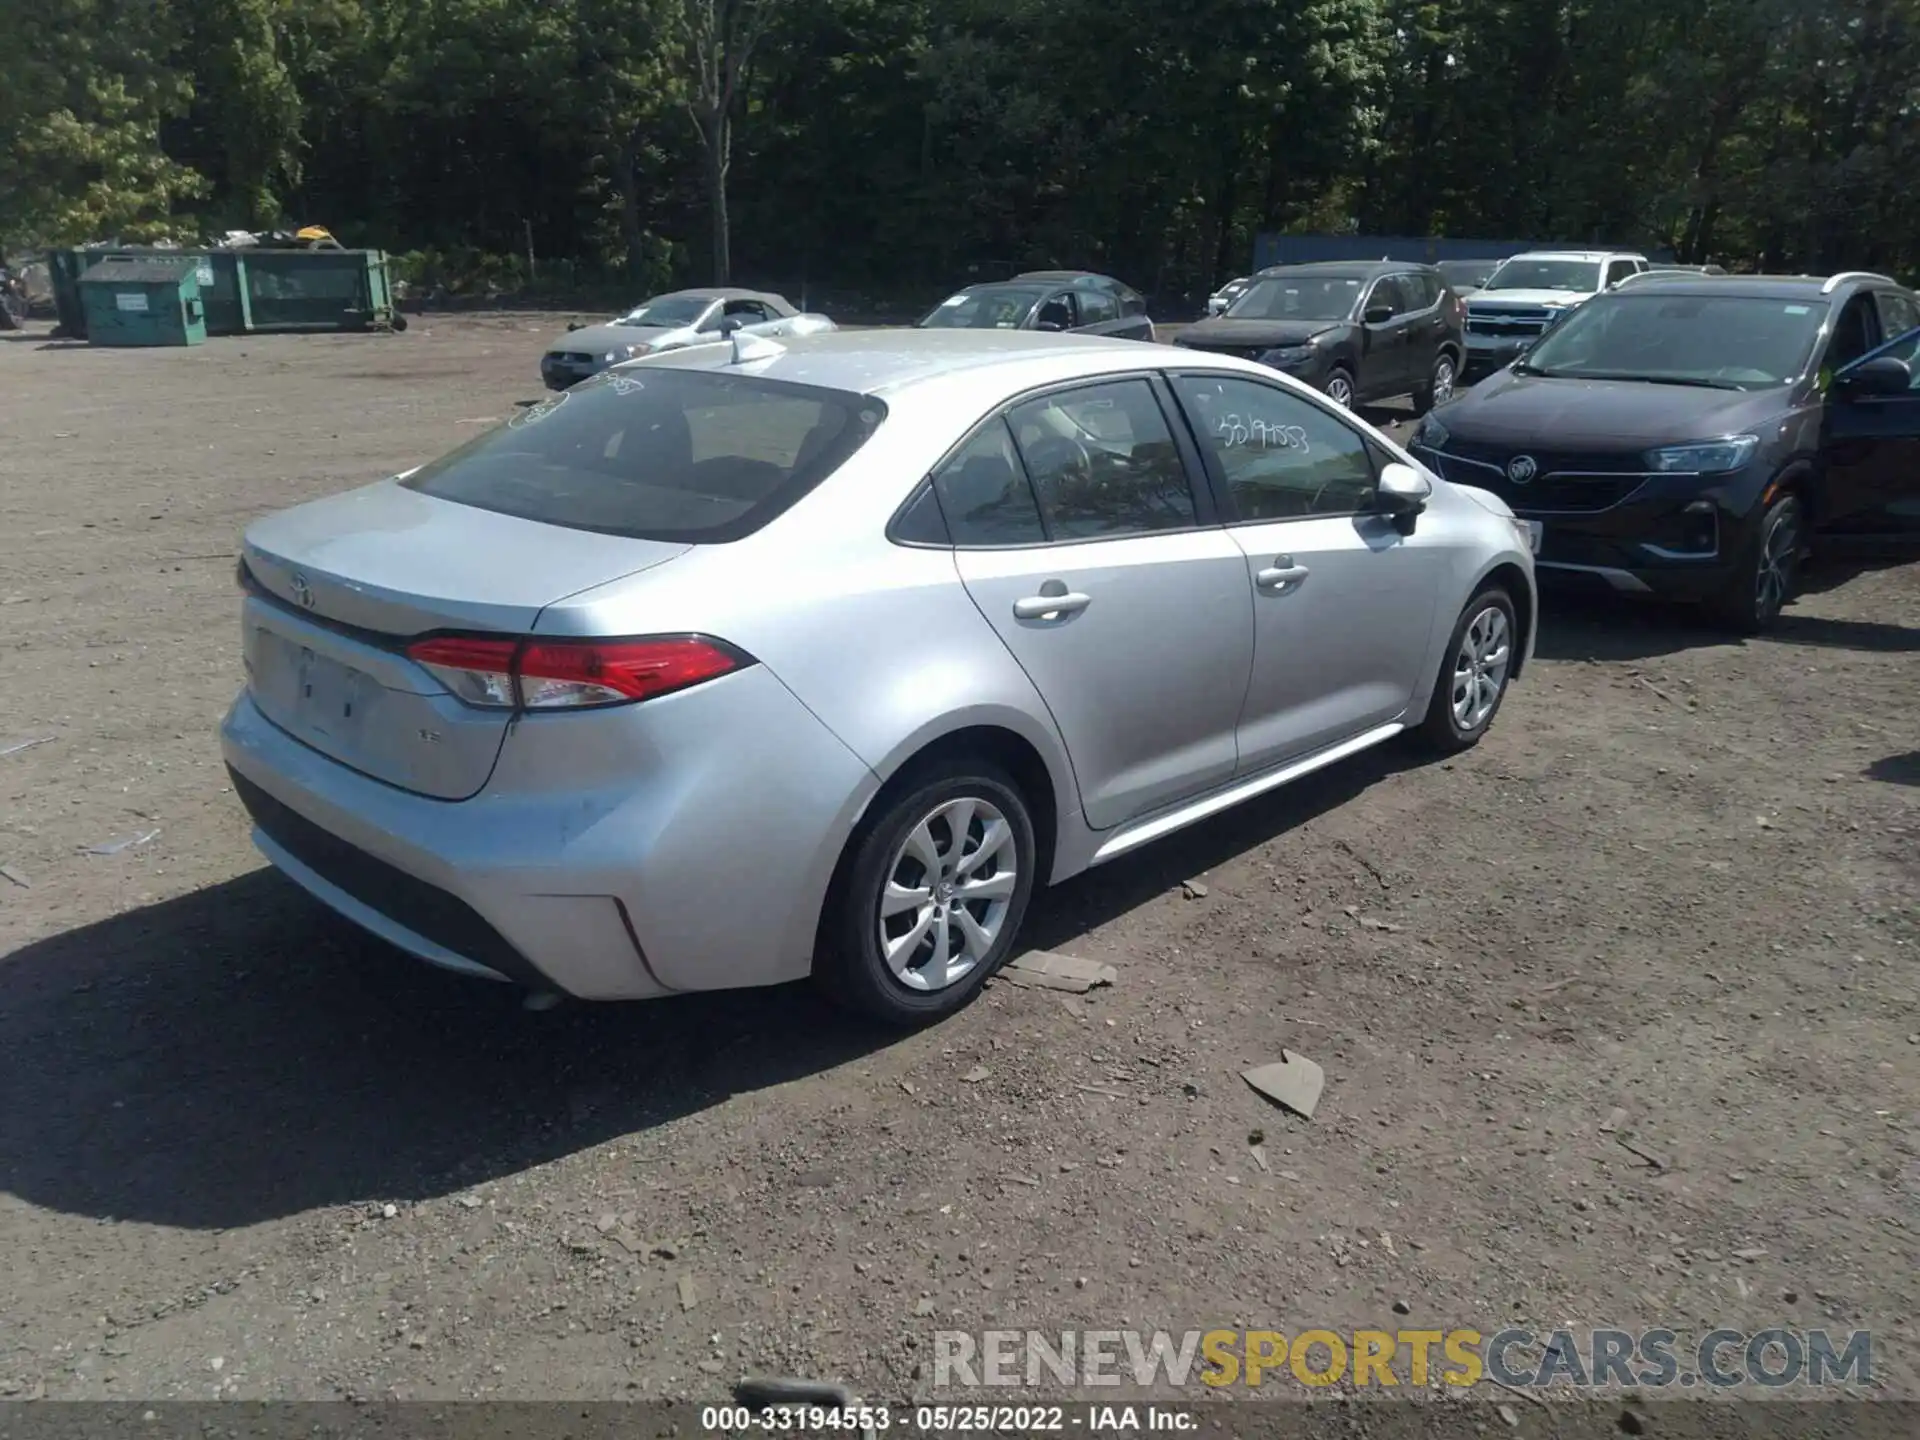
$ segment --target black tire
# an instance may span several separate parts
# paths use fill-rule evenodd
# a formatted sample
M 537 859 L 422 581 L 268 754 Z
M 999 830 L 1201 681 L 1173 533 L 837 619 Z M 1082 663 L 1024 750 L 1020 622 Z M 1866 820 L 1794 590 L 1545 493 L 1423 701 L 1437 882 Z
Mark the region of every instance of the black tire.
M 1328 373 L 1320 388 L 1335 404 L 1347 409 L 1352 409 L 1355 403 L 1354 379 L 1352 373 L 1343 366 L 1337 366 Z M 1345 399 L 1338 398 L 1341 386 L 1344 386 Z
M 963 758 L 938 762 L 899 781 L 884 792 L 852 842 L 838 872 L 823 915 L 813 977 L 837 1003 L 890 1025 L 909 1029 L 937 1021 L 962 1009 L 1011 954 L 1036 880 L 1037 850 L 1029 807 L 1014 781 L 990 763 Z M 881 948 L 881 902 L 898 863 L 916 889 L 921 868 L 904 851 L 909 835 L 944 806 L 968 798 L 993 808 L 1008 826 L 1013 884 L 990 945 L 957 980 L 933 990 L 912 988 L 895 974 Z M 951 827 L 942 820 L 929 829 L 942 859 L 952 860 Z M 976 854 L 985 828 L 976 817 L 960 857 Z M 992 908 L 984 901 L 965 907 L 976 921 L 985 921 Z M 911 931 L 920 912 L 909 910 L 895 918 L 903 931 Z M 994 857 L 982 875 L 989 878 L 1003 867 Z M 924 958 L 935 933 L 931 930 L 916 952 Z M 951 922 L 951 935 L 958 935 L 962 927 Z
M 1424 749 L 1442 755 L 1459 753 L 1476 745 L 1494 722 L 1507 691 L 1520 638 L 1513 603 L 1506 589 L 1492 584 L 1478 592 L 1462 610 L 1451 633 L 1438 670 L 1428 711 L 1414 736 Z M 1455 681 L 1469 660 L 1465 649 L 1468 632 L 1488 611 L 1497 611 L 1504 622 L 1505 655 L 1490 708 L 1476 718 L 1470 712 L 1465 722 L 1454 708 Z
M 1778 496 L 1767 509 L 1742 550 L 1729 586 L 1709 603 L 1709 610 L 1720 623 L 1739 634 L 1759 634 L 1775 624 L 1797 581 L 1805 538 L 1806 512 L 1798 495 L 1787 491 Z
M 29 313 L 25 300 L 11 293 L 0 295 L 0 330 L 13 331 L 23 328 Z
M 1460 370 L 1458 359 L 1451 353 L 1443 350 L 1436 359 L 1433 370 L 1426 385 L 1413 391 L 1411 397 L 1416 416 L 1423 416 L 1452 396 L 1459 382 Z

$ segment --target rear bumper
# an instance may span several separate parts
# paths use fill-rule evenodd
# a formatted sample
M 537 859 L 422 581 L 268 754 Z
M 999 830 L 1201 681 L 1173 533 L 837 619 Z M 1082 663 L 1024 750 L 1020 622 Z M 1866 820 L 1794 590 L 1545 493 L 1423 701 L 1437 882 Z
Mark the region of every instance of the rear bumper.
M 702 687 L 635 707 L 517 720 L 486 790 L 469 801 L 435 801 L 374 780 L 325 757 L 273 725 L 243 692 L 221 727 L 224 757 L 254 823 L 257 848 L 290 878 L 350 920 L 420 959 L 458 971 L 590 999 L 643 999 L 674 992 L 762 985 L 808 974 L 821 905 L 846 836 L 879 783 L 764 667 L 755 666 Z

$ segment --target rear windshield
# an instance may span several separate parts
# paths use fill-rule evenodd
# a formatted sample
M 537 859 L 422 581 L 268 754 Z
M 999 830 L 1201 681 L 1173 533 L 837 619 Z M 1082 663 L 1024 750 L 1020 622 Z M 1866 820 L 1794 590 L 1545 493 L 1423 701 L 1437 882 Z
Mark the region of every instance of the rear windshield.
M 885 419 L 885 405 L 869 396 L 711 371 L 643 368 L 609 372 L 537 403 L 404 480 L 406 487 L 443 499 L 558 526 L 638 538 L 695 543 L 723 543 L 748 535 L 789 507 L 850 457 Z

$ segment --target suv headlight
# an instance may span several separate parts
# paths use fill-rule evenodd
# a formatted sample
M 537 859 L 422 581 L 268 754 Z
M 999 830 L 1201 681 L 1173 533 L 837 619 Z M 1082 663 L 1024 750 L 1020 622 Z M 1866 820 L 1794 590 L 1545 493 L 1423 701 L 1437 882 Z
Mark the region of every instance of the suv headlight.
M 1312 357 L 1315 352 L 1312 344 L 1298 344 L 1275 347 L 1267 350 L 1260 357 L 1262 363 L 1273 365 L 1297 363 Z
M 1420 423 L 1411 437 L 1411 444 L 1436 451 L 1442 451 L 1450 436 L 1449 431 L 1430 413 Z
M 617 363 L 648 354 L 651 347 L 643 343 L 616 346 L 605 353 L 604 360 L 608 363 Z
M 1751 434 L 1742 434 L 1711 441 L 1659 448 L 1648 452 L 1645 458 L 1650 470 L 1658 472 L 1724 473 L 1740 469 L 1751 459 L 1759 444 L 1759 436 Z

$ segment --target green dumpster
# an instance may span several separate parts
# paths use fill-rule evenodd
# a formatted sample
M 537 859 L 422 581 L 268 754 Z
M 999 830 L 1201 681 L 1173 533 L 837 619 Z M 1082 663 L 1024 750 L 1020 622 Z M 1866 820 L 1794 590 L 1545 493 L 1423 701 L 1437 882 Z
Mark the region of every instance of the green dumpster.
M 79 276 L 79 292 L 90 344 L 106 346 L 182 346 L 202 344 L 206 339 L 205 313 L 200 294 L 196 260 L 190 257 L 117 257 L 100 260 Z

